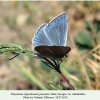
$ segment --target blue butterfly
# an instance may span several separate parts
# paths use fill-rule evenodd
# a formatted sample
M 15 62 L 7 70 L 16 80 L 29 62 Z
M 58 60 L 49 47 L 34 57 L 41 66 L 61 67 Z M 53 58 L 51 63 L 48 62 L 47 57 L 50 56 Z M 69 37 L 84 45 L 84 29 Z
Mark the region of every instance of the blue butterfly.
M 68 29 L 68 17 L 66 13 L 63 13 L 59 15 L 48 23 L 49 24 L 43 24 L 38 30 L 35 36 L 33 37 L 32 42 L 35 51 L 34 56 L 41 58 L 45 57 L 49 58 L 53 60 L 58 60 L 64 58 L 62 57 L 67 57 L 67 54 L 70 52 L 71 48 L 66 46 L 67 41 Z

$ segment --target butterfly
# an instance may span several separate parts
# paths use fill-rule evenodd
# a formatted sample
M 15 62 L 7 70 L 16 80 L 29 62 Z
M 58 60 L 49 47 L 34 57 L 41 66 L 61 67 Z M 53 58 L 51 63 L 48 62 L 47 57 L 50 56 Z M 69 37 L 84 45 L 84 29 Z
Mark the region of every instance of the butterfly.
M 66 13 L 63 13 L 59 15 L 49 22 L 48 24 L 44 24 L 41 26 L 40 27 L 36 33 L 32 40 L 32 45 L 33 43 L 34 49 L 35 51 L 34 56 L 40 58 L 45 58 L 43 57 L 49 58 L 53 60 L 57 60 L 61 59 L 65 57 L 67 57 L 67 56 L 71 49 L 70 47 L 66 46 L 67 41 L 68 29 L 68 17 Z

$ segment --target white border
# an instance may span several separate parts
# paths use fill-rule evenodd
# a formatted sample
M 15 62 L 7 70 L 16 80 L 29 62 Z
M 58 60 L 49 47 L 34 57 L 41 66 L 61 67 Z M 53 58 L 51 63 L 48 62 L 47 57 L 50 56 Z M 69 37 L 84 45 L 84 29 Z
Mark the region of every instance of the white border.
M 55 90 L 49 91 L 51 90 L 44 90 L 46 91 L 42 90 L 1 90 L 0 93 L 0 100 L 100 100 L 100 91 L 98 90 L 93 91 L 91 90 L 63 90 L 65 91 L 59 90 Z M 50 98 L 50 97 L 54 97 L 55 98 Z M 30 98 L 25 98 L 28 97 Z

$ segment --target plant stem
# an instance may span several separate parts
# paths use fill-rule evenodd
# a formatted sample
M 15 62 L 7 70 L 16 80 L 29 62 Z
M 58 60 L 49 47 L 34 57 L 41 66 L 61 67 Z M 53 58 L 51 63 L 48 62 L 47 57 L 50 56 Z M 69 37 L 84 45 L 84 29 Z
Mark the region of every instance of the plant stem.
M 69 81 L 64 75 L 61 71 L 60 73 L 59 73 L 62 77 L 67 83 L 69 86 L 69 88 L 70 86 L 72 90 L 75 90 L 73 86 L 71 85 Z
M 69 81 L 60 70 L 60 64 L 59 64 L 55 61 L 53 61 L 53 63 L 48 59 L 44 57 L 44 58 L 48 63 L 49 61 L 49 63 L 53 68 L 53 69 L 57 71 L 67 83 L 69 87 L 73 90 L 75 90 L 73 86 L 71 85 Z

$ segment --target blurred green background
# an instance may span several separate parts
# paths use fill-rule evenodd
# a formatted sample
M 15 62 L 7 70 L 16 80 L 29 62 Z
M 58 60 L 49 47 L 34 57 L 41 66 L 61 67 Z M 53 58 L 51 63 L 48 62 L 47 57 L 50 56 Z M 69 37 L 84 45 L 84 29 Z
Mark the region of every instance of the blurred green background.
M 69 22 L 68 31 L 68 39 L 67 46 L 70 46 L 73 50 L 69 53 L 70 57 L 66 58 L 61 65 L 61 70 L 77 90 L 99 90 L 100 88 L 100 2 L 84 1 L 81 2 L 77 1 L 78 2 L 74 1 L 69 2 L 65 1 L 33 1 L 31 2 L 27 1 L 23 2 L 19 1 L 3 2 L 4 1 L 0 2 L 0 44 L 5 43 L 18 44 L 22 46 L 27 46 L 31 48 L 32 50 L 32 44 L 31 40 L 41 24 L 46 23 L 48 23 L 53 18 L 62 13 L 65 12 L 68 14 L 68 24 Z M 6 57 L 0 57 L 0 90 L 31 90 L 52 89 L 46 84 L 48 83 L 52 83 L 52 79 L 56 85 L 57 84 L 58 84 L 59 79 L 64 86 L 67 87 L 67 86 L 66 82 L 62 79 L 58 73 L 52 70 L 42 63 L 39 59 L 35 59 L 27 56 L 21 55 L 20 56 L 10 61 L 6 61 Z M 78 65 L 74 62 L 76 61 L 79 63 Z M 79 45 L 79 47 L 75 48 L 74 47 L 76 46 Z M 73 59 L 74 57 L 75 61 Z

